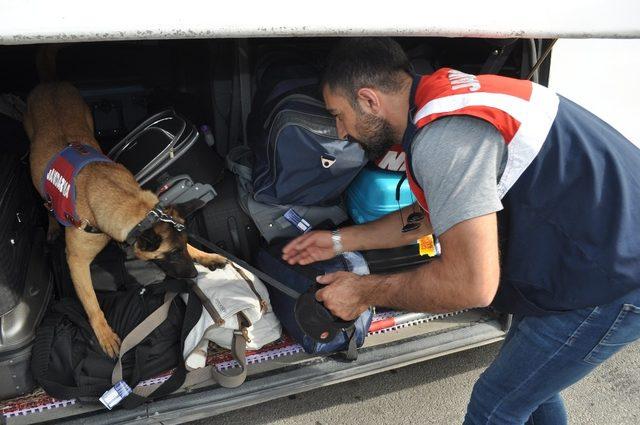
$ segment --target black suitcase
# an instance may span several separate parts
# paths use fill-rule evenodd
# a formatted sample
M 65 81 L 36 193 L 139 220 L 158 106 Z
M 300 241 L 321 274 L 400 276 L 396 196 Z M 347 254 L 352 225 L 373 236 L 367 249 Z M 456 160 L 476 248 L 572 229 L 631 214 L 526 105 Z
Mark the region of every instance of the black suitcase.
M 52 279 L 45 251 L 46 227 L 46 213 L 30 179 L 27 164 L 14 155 L 0 153 L 0 399 L 8 398 L 31 391 L 35 385 L 29 370 L 31 347 L 36 328 L 47 306 L 52 288 Z
M 258 247 L 260 236 L 257 228 L 250 217 L 242 210 L 238 198 L 238 190 L 235 177 L 231 172 L 227 171 L 222 179 L 214 188 L 217 194 L 216 198 L 194 214 L 188 221 L 188 227 L 191 232 L 197 234 L 214 243 L 221 248 L 245 260 L 250 262 Z
M 78 85 L 81 94 L 91 110 L 94 120 L 95 136 L 105 153 L 114 147 L 123 137 L 148 116 L 148 103 L 149 91 L 140 84 L 133 83 L 114 86 L 105 84 L 101 86 L 94 84 L 89 85 L 83 84 Z
M 121 163 L 135 175 L 136 179 L 143 188 L 157 192 L 166 182 L 179 175 L 188 175 L 195 183 L 214 184 L 221 180 L 224 168 L 224 162 L 215 151 L 207 145 L 203 132 L 198 130 L 192 123 L 172 110 L 168 109 L 150 117 L 142 123 L 110 150 L 108 156 L 117 162 Z

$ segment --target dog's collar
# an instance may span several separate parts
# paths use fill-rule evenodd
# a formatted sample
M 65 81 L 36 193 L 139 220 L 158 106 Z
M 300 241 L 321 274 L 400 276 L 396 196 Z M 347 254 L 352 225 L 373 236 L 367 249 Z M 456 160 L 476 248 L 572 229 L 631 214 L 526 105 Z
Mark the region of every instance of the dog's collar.
M 150 210 L 147 214 L 144 219 L 140 222 L 130 231 L 125 240 L 128 245 L 132 246 L 140 235 L 145 231 L 151 228 L 156 223 L 159 221 L 165 222 L 171 224 L 179 232 L 183 231 L 186 227 L 184 225 L 178 222 L 172 217 L 164 212 L 158 203 L 152 210 Z

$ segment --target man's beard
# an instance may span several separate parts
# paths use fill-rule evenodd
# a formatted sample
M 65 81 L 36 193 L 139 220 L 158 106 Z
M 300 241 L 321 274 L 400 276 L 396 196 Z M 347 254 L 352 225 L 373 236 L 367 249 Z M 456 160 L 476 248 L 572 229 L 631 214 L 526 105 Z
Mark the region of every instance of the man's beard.
M 396 136 L 393 129 L 387 120 L 368 113 L 363 113 L 358 118 L 356 124 L 356 130 L 362 140 L 356 140 L 363 149 L 370 160 L 376 160 L 386 153 L 396 143 Z

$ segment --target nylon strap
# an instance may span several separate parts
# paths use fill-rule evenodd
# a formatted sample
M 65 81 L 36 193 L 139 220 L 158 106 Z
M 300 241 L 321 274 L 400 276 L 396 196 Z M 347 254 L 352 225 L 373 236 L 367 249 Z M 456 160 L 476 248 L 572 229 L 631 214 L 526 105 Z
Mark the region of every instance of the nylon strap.
M 114 367 L 112 374 L 112 383 L 113 385 L 122 380 L 122 359 L 127 352 L 139 344 L 167 318 L 170 307 L 173 300 L 177 294 L 173 292 L 167 292 L 165 295 L 165 302 L 147 317 L 144 321 L 139 324 L 126 336 L 121 345 L 117 363 Z
M 257 290 L 253 282 L 246 274 L 244 270 L 235 265 L 233 262 L 229 262 L 233 269 L 240 275 L 250 288 L 258 300 L 261 307 L 261 312 L 266 313 L 268 308 L 268 304 L 266 300 L 264 300 Z M 248 325 L 251 326 L 251 324 Z
M 238 368 L 234 368 L 227 372 L 222 372 L 218 371 L 214 364 L 188 372 L 182 385 L 175 392 L 190 388 L 199 384 L 213 380 L 223 387 L 228 388 L 234 388 L 239 386 L 245 381 L 247 376 L 246 347 L 246 341 L 241 330 L 235 332 L 232 340 L 231 351 L 232 356 L 240 366 Z M 136 394 L 142 397 L 150 397 L 163 383 L 155 383 L 147 386 L 138 386 L 132 391 Z
M 232 262 L 249 271 L 266 283 L 288 296 L 294 299 L 294 300 L 299 298 L 301 294 L 293 289 L 285 285 L 258 269 L 250 265 L 244 261 L 221 249 L 214 244 L 199 236 L 189 232 L 188 238 L 206 247 L 215 253 L 223 256 Z
M 495 74 L 499 72 L 502 68 L 506 62 L 516 43 L 514 42 L 504 46 L 493 49 L 489 56 L 486 60 L 478 74 Z
M 218 312 L 213 305 L 210 300 L 198 285 L 194 283 L 191 288 L 197 297 L 198 297 L 206 311 L 210 314 L 216 325 L 217 326 L 224 326 L 225 321 Z
M 240 386 L 246 379 L 247 374 L 246 349 L 247 340 L 245 336 L 246 328 L 251 324 L 239 313 L 237 318 L 241 328 L 234 332 L 231 348 L 231 355 L 241 367 L 231 369 L 228 373 L 219 372 L 213 364 L 209 366 L 188 372 L 182 385 L 177 391 L 205 382 L 212 379 L 223 387 L 232 388 Z M 119 357 L 112 373 L 112 386 L 122 380 L 122 359 L 127 352 L 139 344 L 152 332 L 166 320 L 172 302 L 177 294 L 173 292 L 166 292 L 164 303 L 131 331 L 122 342 Z M 146 386 L 137 386 L 133 389 L 133 393 L 142 397 L 148 397 L 156 391 L 163 383 L 159 383 Z M 206 305 L 207 303 L 217 316 L 217 312 L 213 307 L 208 299 L 197 286 L 193 285 L 194 292 L 203 303 L 203 307 L 214 317 L 212 313 Z

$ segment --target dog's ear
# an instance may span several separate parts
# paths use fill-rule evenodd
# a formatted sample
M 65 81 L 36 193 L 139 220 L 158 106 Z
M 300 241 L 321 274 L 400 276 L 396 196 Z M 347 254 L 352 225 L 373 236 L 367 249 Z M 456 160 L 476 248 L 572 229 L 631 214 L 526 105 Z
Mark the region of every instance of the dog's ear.
M 153 228 L 151 228 L 146 230 L 138 237 L 136 241 L 138 249 L 142 251 L 146 251 L 150 252 L 155 251 L 159 248 L 162 241 L 161 236 L 156 233 Z
M 185 219 L 194 212 L 203 206 L 206 203 L 199 199 L 193 199 L 184 203 L 174 205 L 170 207 L 177 212 L 177 213 L 181 218 Z

